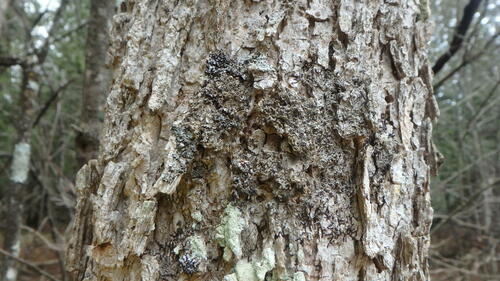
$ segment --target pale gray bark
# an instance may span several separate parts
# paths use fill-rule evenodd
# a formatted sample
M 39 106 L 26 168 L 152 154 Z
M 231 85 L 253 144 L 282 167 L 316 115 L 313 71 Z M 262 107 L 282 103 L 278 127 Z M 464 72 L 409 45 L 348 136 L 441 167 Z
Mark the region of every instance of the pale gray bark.
M 115 5 L 113 1 L 92 0 L 88 24 L 86 46 L 86 67 L 84 83 L 80 131 L 76 139 L 77 162 L 81 166 L 93 158 L 96 158 L 99 148 L 99 132 L 101 127 L 102 119 L 103 106 L 106 94 L 109 89 L 110 79 L 110 75 L 109 70 L 106 66 L 109 41 L 109 31 L 112 17 L 114 13 Z
M 329 1 L 325 0 L 261 1 L 190 0 L 186 1 L 128 1 L 115 18 L 112 40 L 114 82 L 108 97 L 101 152 L 98 159 L 86 164 L 76 177 L 79 196 L 73 235 L 68 254 L 69 267 L 84 280 L 295 280 L 428 280 L 427 256 L 432 212 L 429 195 L 429 174 L 435 171 L 436 161 L 431 137 L 432 121 L 438 114 L 431 86 L 431 72 L 427 61 L 426 44 L 428 38 L 427 7 L 413 1 Z

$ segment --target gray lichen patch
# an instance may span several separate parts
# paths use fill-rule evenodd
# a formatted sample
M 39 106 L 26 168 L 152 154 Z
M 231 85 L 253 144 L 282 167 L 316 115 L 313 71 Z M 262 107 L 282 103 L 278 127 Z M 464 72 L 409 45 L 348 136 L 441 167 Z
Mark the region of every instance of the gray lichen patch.
M 429 0 L 420 0 L 419 7 L 420 11 L 419 18 L 417 19 L 424 21 L 425 21 L 430 17 L 431 13 L 430 7 Z
M 236 265 L 234 270 L 238 281 L 258 281 L 258 276 L 257 278 L 256 273 L 252 264 L 252 263 L 248 262 L 244 260 L 240 260 Z
M 306 280 L 305 276 L 303 272 L 295 272 L 293 276 L 292 281 L 306 281 Z
M 276 264 L 275 253 L 271 247 L 266 247 L 262 252 L 262 258 L 257 261 L 253 262 L 253 265 L 257 278 L 259 281 L 264 280 L 266 274 L 274 268 Z
M 203 216 L 201 212 L 199 211 L 195 211 L 191 213 L 191 217 L 197 222 L 202 222 L 203 220 Z
M 219 226 L 217 227 L 216 232 L 216 238 L 221 246 L 224 247 L 224 260 L 229 261 L 234 253 L 237 259 L 240 259 L 242 255 L 241 233 L 247 224 L 245 218 L 243 217 L 241 212 L 238 208 L 231 205 L 228 205 L 224 211 L 224 215 Z
M 187 240 L 188 244 L 188 248 L 192 255 L 200 260 L 206 260 L 207 258 L 207 252 L 206 245 L 204 239 L 200 236 L 195 235 L 197 236 L 190 236 Z

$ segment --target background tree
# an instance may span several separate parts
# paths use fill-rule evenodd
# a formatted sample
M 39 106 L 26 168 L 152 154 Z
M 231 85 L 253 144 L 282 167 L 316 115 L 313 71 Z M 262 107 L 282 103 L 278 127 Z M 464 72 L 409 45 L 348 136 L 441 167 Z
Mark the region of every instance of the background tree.
M 429 173 L 435 171 L 436 162 L 431 137 L 432 121 L 437 115 L 426 51 L 428 7 L 399 3 L 369 3 L 354 1 L 252 1 L 126 1 L 115 18 L 112 40 L 114 82 L 108 99 L 101 153 L 81 169 L 77 177 L 78 202 L 74 233 L 69 252 L 70 269 L 86 280 L 179 280 L 287 280 L 427 280 L 427 263 L 428 235 L 432 214 L 429 197 Z
M 500 230 L 499 211 L 500 162 L 499 129 L 500 98 L 499 91 L 500 73 L 498 67 L 500 61 L 497 55 L 499 48 L 499 8 L 498 1 L 471 1 L 435 1 L 433 9 L 436 19 L 436 25 L 431 47 L 431 59 L 437 62 L 444 57 L 449 58 L 437 73 L 434 86 L 442 114 L 434 134 L 437 145 L 445 157 L 445 163 L 433 185 L 432 191 L 433 205 L 436 211 L 432 239 L 434 246 L 431 252 L 431 264 L 434 269 L 433 280 L 495 280 L 500 278 L 498 259 Z M 464 28 L 464 17 L 468 19 L 468 27 Z M 454 56 L 446 56 L 452 49 Z
M 2 29 L 5 21 L 5 17 L 11 1 L 9 0 L 5 0 L 7 1 L 2 1 L 0 4 L 0 32 Z
M 99 149 L 99 133 L 102 121 L 103 109 L 106 94 L 109 90 L 110 74 L 106 66 L 109 41 L 109 32 L 111 20 L 115 7 L 114 1 L 90 0 L 90 12 L 87 31 L 86 48 L 86 66 L 83 92 L 83 96 L 80 131 L 76 138 L 76 146 L 78 166 L 82 166 L 90 160 L 97 157 L 97 153 Z
M 15 280 L 20 268 L 16 258 L 30 247 L 25 246 L 26 238 L 33 234 L 37 242 L 29 245 L 42 244 L 46 249 L 42 257 L 44 261 L 55 258 L 56 263 L 62 270 L 63 260 L 64 237 L 62 233 L 70 218 L 69 210 L 72 206 L 71 178 L 70 173 L 75 173 L 74 157 L 68 147 L 68 141 L 71 141 L 71 124 L 75 118 L 72 114 L 75 97 L 62 95 L 67 91 L 72 91 L 81 87 L 77 82 L 82 76 L 81 72 L 82 61 L 76 46 L 80 44 L 76 36 L 79 32 L 87 16 L 81 11 L 84 4 L 61 1 L 60 3 L 50 2 L 43 5 L 38 1 L 12 1 L 6 13 L 0 41 L 0 79 L 1 83 L 0 123 L 2 130 L 0 146 L 1 151 L 13 151 L 2 156 L 1 191 L 1 232 L 2 254 L 0 264 L 0 280 Z M 48 238 L 40 232 L 49 233 Z
M 23 220 L 23 197 L 25 194 L 30 167 L 31 147 L 31 131 L 36 119 L 36 111 L 35 106 L 39 92 L 39 81 L 41 77 L 42 67 L 47 57 L 49 45 L 48 41 L 51 36 L 59 26 L 61 14 L 64 10 L 67 3 L 63 0 L 55 13 L 49 31 L 49 36 L 40 42 L 38 48 L 31 39 L 31 34 L 27 33 L 27 44 L 24 49 L 27 55 L 19 59 L 18 63 L 21 67 L 21 82 L 19 102 L 20 113 L 15 123 L 17 139 L 12 156 L 10 179 L 11 183 L 10 187 L 10 191 L 5 193 L 6 211 L 7 212 L 4 236 L 4 248 L 15 256 L 19 255 L 21 247 L 21 242 L 20 231 Z M 0 270 L 0 275 L 3 280 L 17 280 L 17 267 L 11 259 L 4 258 Z M 21 7 L 19 11 L 23 11 Z

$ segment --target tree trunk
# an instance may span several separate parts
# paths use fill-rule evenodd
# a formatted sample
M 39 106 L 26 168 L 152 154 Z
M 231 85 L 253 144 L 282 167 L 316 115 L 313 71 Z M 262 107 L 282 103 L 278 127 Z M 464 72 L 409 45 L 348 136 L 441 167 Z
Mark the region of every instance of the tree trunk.
M 12 159 L 10 173 L 10 182 L 8 186 L 5 190 L 3 201 L 6 216 L 3 237 L 3 243 L 2 248 L 11 255 L 15 259 L 2 255 L 0 258 L 0 281 L 13 281 L 17 280 L 18 272 L 18 267 L 16 263 L 15 258 L 19 256 L 22 248 L 21 243 L 21 228 L 23 221 L 24 201 L 29 182 L 28 178 L 30 170 L 32 145 L 31 140 L 32 131 L 37 119 L 38 111 L 37 105 L 40 91 L 40 80 L 43 75 L 43 71 L 42 67 L 46 60 L 50 49 L 50 42 L 59 26 L 62 14 L 69 0 L 61 0 L 58 8 L 55 12 L 52 21 L 48 34 L 44 41 L 39 41 L 36 43 L 43 43 L 35 50 L 31 35 L 28 35 L 24 44 L 25 53 L 31 54 L 21 59 L 17 58 L 13 60 L 15 63 L 10 65 L 20 64 L 22 76 L 18 100 L 19 105 L 15 113 L 15 126 L 17 137 L 15 146 L 12 153 Z M 17 8 L 23 9 L 22 3 L 18 3 L 21 7 Z
M 1 33 L 6 20 L 6 14 L 9 7 L 10 3 L 11 0 L 2 0 L 0 3 L 0 33 Z
M 103 107 L 105 96 L 109 88 L 110 80 L 110 73 L 106 66 L 109 41 L 109 28 L 114 10 L 115 6 L 113 1 L 91 0 L 91 6 L 87 32 L 86 49 L 86 67 L 84 83 L 82 108 L 81 119 L 81 127 L 76 139 L 77 161 L 81 167 L 91 159 L 96 158 L 99 148 L 99 132 L 101 127 Z
M 161 1 L 128 1 L 115 18 L 112 39 L 114 80 L 107 104 L 101 151 L 98 160 L 91 160 L 77 175 L 78 200 L 77 215 L 68 254 L 69 267 L 84 280 L 219 280 L 234 281 L 279 280 L 428 280 L 427 258 L 432 211 L 429 195 L 429 176 L 436 168 L 435 154 L 431 140 L 432 121 L 438 114 L 432 91 L 426 49 L 428 30 L 426 0 L 417 6 L 413 1 L 305 1 L 241 1 L 213 0 Z
M 5 206 L 6 214 L 4 232 L 4 239 L 2 248 L 15 257 L 19 257 L 21 249 L 21 236 L 20 229 L 23 222 L 23 210 L 24 212 L 23 200 L 27 188 L 31 157 L 31 134 L 33 121 L 35 120 L 35 106 L 38 95 L 39 84 L 38 80 L 40 76 L 35 70 L 34 65 L 23 65 L 22 72 L 23 77 L 22 82 L 19 101 L 19 106 L 21 113 L 18 117 L 16 127 L 17 141 L 13 150 L 13 159 L 11 163 L 9 188 L 5 190 L 5 195 L 3 199 Z M 2 256 L 0 260 L 0 281 L 17 281 L 18 269 L 16 262 L 12 259 L 6 256 Z

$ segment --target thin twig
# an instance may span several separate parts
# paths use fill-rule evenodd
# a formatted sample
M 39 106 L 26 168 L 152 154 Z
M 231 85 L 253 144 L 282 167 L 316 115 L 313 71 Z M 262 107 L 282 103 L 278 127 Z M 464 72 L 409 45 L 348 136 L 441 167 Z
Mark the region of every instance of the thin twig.
M 48 248 L 57 252 L 59 252 L 63 251 L 62 247 L 58 246 L 50 241 L 42 234 L 36 230 L 32 228 L 25 225 L 21 225 L 21 229 L 27 230 L 28 231 L 32 233 L 42 241 Z
M 494 187 L 496 184 L 500 183 L 500 179 L 496 179 L 495 181 L 480 189 L 470 196 L 469 200 L 458 206 L 448 215 L 446 219 L 443 220 L 434 227 L 432 228 L 431 233 L 431 234 L 435 232 L 452 219 L 462 210 L 472 203 L 484 192 L 489 189 Z
M 500 276 L 500 275 L 490 274 L 485 274 L 472 271 L 456 266 L 447 262 L 443 261 L 443 259 L 434 256 L 430 258 L 432 261 L 442 266 L 444 266 L 451 269 L 461 273 L 462 274 L 470 275 L 485 278 L 499 278 Z
M 56 11 L 55 12 L 52 24 L 48 32 L 48 35 L 43 44 L 41 48 L 37 49 L 36 54 L 37 52 L 38 60 L 39 64 L 42 64 L 45 60 L 48 54 L 50 43 L 51 38 L 53 37 L 56 30 L 59 26 L 62 15 L 69 1 L 67 0 L 61 0 L 60 4 Z
M 10 67 L 11 66 L 18 65 L 22 65 L 26 62 L 25 61 L 19 58 L 15 57 L 7 57 L 4 56 L 0 57 L 0 66 Z
M 58 42 L 66 37 L 71 35 L 73 33 L 87 26 L 87 22 L 83 22 L 73 29 L 68 31 L 61 35 L 57 37 L 52 40 L 52 43 L 54 43 Z
M 71 79 L 58 88 L 53 94 L 47 101 L 44 106 L 40 111 L 33 124 L 32 127 L 36 127 L 38 123 L 43 116 L 46 112 L 50 106 L 56 99 L 63 90 L 67 88 L 73 81 L 73 79 Z
M 470 94 L 467 95 L 462 97 L 461 99 L 454 101 L 455 102 L 446 106 L 441 106 L 440 109 L 441 113 L 445 112 L 453 108 L 457 107 L 463 103 L 479 95 L 481 95 L 483 90 L 489 86 L 488 84 L 483 84 L 476 87 L 472 90 L 471 89 Z
M 465 58 L 461 63 L 442 78 L 433 86 L 435 94 L 436 92 L 437 94 L 437 90 L 449 79 L 457 72 L 464 67 L 469 64 L 476 61 L 483 55 L 484 55 L 490 46 L 495 41 L 498 36 L 500 36 L 500 32 L 498 32 L 489 39 L 489 40 L 482 49 L 482 50 L 469 57 Z
M 8 252 L 3 249 L 0 248 L 0 254 L 2 254 L 11 259 L 26 266 L 34 271 L 38 272 L 39 274 L 44 276 L 50 280 L 55 281 L 60 281 L 59 279 L 35 265 L 25 260 L 15 256 Z
M 463 168 L 456 172 L 455 173 L 439 183 L 438 188 L 440 188 L 447 184 L 451 181 L 479 163 L 485 159 L 495 154 L 496 153 L 500 152 L 500 149 L 495 149 L 497 150 L 491 151 L 483 155 L 475 161 L 467 165 Z
M 462 133 L 462 139 L 470 132 L 475 122 L 491 108 L 489 107 L 495 106 L 497 101 L 499 100 L 499 97 L 495 97 L 496 91 L 498 87 L 500 84 L 500 80 L 498 80 L 494 86 L 490 91 L 487 96 L 487 98 L 483 101 L 479 107 L 479 109 L 469 121 L 466 128 L 465 132 Z M 492 99 L 494 100 L 489 100 Z

